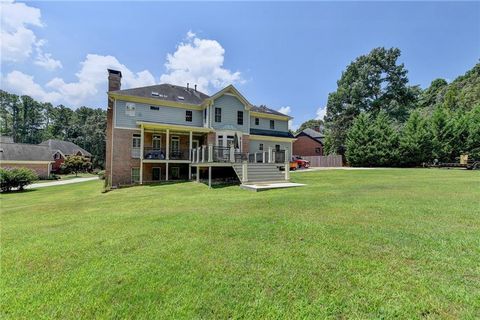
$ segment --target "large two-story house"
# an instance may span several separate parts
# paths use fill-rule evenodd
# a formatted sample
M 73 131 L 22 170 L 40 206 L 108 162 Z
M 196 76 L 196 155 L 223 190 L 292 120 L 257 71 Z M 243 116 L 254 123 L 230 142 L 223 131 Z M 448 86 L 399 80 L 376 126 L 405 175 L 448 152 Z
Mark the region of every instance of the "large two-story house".
M 209 182 L 212 178 L 233 176 L 243 183 L 265 181 L 289 180 L 288 167 L 284 165 L 290 158 L 294 138 L 288 129 L 289 116 L 263 106 L 259 107 L 251 104 L 232 84 L 210 96 L 197 90 L 196 85 L 183 87 L 169 84 L 164 84 L 121 90 L 121 71 L 108 69 L 108 90 L 106 169 L 106 176 L 110 185 L 115 186 L 147 183 L 167 180 L 208 178 Z M 281 171 L 284 166 L 287 170 Z

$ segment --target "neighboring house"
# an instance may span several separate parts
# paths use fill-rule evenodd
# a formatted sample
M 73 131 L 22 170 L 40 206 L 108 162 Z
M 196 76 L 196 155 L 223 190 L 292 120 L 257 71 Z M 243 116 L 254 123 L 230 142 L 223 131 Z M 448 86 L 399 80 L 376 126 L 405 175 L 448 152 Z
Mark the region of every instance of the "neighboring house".
M 52 152 L 54 163 L 52 166 L 52 171 L 57 172 L 60 168 L 64 161 L 67 156 L 76 155 L 82 156 L 90 160 L 91 160 L 91 153 L 71 142 L 67 141 L 53 139 L 49 139 L 39 144 L 40 145 L 48 147 Z
M 52 159 L 52 152 L 48 147 L 40 145 L 6 142 L 3 141 L 14 141 L 10 139 L 1 139 L 0 148 L 0 167 L 5 168 L 17 168 L 22 167 L 34 170 L 39 176 L 45 178 L 50 175 L 51 165 L 54 161 Z
M 290 157 L 294 138 L 288 131 L 288 122 L 291 117 L 266 107 L 258 107 L 251 104 L 234 86 L 230 85 L 211 96 L 198 91 L 194 88 L 165 84 L 121 90 L 122 72 L 108 69 L 109 82 L 107 121 L 106 172 L 110 185 L 115 186 L 164 180 L 200 178 L 200 176 L 217 178 L 217 176 L 231 174 L 239 178 L 243 183 L 261 181 L 275 181 L 288 179 L 288 173 L 279 170 Z
M 293 144 L 293 154 L 300 156 L 323 156 L 324 140 L 324 135 L 318 131 L 321 129 L 318 127 L 314 129 L 308 128 L 300 132 L 295 135 L 296 140 Z

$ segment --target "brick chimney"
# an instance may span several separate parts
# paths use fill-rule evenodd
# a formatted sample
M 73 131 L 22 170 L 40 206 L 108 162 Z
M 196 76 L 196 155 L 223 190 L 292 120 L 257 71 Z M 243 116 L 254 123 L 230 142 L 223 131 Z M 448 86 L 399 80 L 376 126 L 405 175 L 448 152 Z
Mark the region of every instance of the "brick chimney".
M 111 185 L 111 163 L 113 155 L 112 153 L 113 151 L 112 145 L 113 143 L 112 139 L 113 127 L 113 113 L 114 103 L 113 99 L 107 96 L 107 101 L 108 105 L 107 110 L 107 117 L 106 140 L 106 146 L 105 169 L 105 176 L 107 180 L 108 185 Z M 112 91 L 121 90 L 121 81 L 122 75 L 120 71 L 111 69 L 107 69 L 108 73 L 108 92 Z
M 113 91 L 120 90 L 121 88 L 121 82 L 122 74 L 120 71 L 111 69 L 107 69 L 108 71 L 108 91 Z

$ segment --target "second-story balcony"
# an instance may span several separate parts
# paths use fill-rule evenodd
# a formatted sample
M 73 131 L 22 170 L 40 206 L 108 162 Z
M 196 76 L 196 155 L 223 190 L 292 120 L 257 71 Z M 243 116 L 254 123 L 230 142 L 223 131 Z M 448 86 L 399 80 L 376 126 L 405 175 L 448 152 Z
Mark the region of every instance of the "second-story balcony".
M 232 146 L 230 147 L 225 147 L 209 145 L 210 146 L 203 146 L 196 148 L 190 150 L 191 154 L 190 158 L 192 163 L 238 163 L 242 162 L 257 163 L 285 163 L 288 159 L 287 150 L 275 150 L 269 147 L 268 151 L 263 151 L 251 153 L 242 152 Z
M 143 159 L 146 160 L 189 160 L 189 150 L 182 148 L 170 148 L 168 154 L 166 148 L 160 148 L 144 147 L 144 155 Z

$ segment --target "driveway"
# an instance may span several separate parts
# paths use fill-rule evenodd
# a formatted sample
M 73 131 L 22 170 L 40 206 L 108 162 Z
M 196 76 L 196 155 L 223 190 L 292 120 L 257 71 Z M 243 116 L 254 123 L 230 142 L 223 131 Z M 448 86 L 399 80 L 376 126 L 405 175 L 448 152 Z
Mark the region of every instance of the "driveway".
M 99 178 L 97 177 L 90 177 L 86 178 L 74 178 L 67 180 L 54 181 L 50 182 L 40 183 L 36 183 L 26 186 L 25 189 L 34 189 L 38 188 L 54 186 L 70 184 L 84 182 L 89 181 L 96 180 Z

